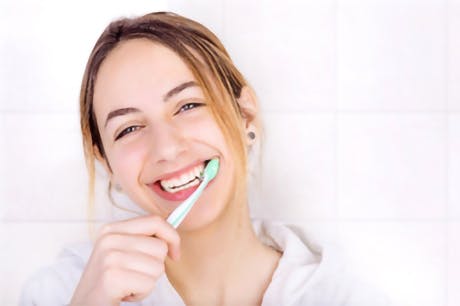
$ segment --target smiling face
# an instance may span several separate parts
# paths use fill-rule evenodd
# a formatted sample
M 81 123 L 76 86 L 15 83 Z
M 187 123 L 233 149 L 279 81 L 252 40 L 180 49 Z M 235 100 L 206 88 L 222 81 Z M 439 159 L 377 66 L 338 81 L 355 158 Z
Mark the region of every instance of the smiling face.
M 220 159 L 220 169 L 216 177 L 207 187 L 182 225 L 183 229 L 203 226 L 218 219 L 229 207 L 228 203 L 233 186 L 235 164 L 221 129 L 216 122 L 209 106 L 212 101 L 207 101 L 195 77 L 178 55 L 160 44 L 144 39 L 132 39 L 121 43 L 109 53 L 98 71 L 94 92 L 93 107 L 105 155 L 103 160 L 112 176 L 112 181 L 118 183 L 126 194 L 137 204 L 147 212 L 165 217 L 196 189 L 199 183 L 196 177 L 205 165 L 206 161 L 216 157 Z

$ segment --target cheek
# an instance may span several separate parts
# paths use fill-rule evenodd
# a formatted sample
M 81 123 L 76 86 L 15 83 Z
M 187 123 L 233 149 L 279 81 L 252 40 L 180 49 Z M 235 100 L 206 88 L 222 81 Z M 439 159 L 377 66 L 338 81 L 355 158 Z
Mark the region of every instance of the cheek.
M 111 159 L 113 174 L 115 179 L 125 187 L 128 187 L 136 183 L 139 174 L 142 168 L 143 162 L 143 157 L 145 156 L 146 148 L 145 144 L 141 142 L 137 142 L 112 151 Z
M 202 143 L 212 147 L 219 151 L 226 156 L 229 152 L 228 147 L 221 129 L 210 113 L 205 116 L 203 116 L 192 121 L 185 123 L 180 128 L 183 132 L 184 138 L 189 139 L 194 139 Z

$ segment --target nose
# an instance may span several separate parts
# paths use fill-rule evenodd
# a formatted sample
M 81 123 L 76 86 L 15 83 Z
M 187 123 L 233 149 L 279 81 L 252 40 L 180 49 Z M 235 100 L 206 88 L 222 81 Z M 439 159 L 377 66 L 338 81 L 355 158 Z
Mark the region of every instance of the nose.
M 183 134 L 177 127 L 167 124 L 158 124 L 152 127 L 150 151 L 149 157 L 150 155 L 156 163 L 162 163 L 175 160 L 183 154 L 186 150 L 187 145 L 186 140 Z

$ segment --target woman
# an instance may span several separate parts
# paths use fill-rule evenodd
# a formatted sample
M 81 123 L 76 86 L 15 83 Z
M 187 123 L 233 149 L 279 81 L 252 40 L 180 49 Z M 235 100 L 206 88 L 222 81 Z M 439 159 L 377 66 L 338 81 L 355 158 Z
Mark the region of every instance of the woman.
M 22 297 L 22 305 L 118 305 L 124 302 L 134 302 L 145 305 L 380 305 L 375 296 L 371 299 L 347 286 L 343 271 L 314 251 L 285 226 L 264 222 L 251 222 L 248 210 L 246 183 L 248 156 L 260 136 L 257 102 L 254 94 L 218 39 L 207 29 L 196 22 L 171 13 L 154 13 L 132 19 L 124 19 L 111 23 L 98 40 L 90 56 L 82 83 L 80 106 L 82 135 L 90 176 L 90 186 L 94 185 L 94 164 L 97 159 L 110 175 L 110 183 L 123 192 L 147 214 L 143 216 L 105 225 L 93 245 L 68 250 L 54 267 L 43 271 L 28 283 Z M 219 171 L 177 230 L 165 221 L 169 214 L 195 190 L 200 182 L 197 177 L 210 159 L 219 159 Z

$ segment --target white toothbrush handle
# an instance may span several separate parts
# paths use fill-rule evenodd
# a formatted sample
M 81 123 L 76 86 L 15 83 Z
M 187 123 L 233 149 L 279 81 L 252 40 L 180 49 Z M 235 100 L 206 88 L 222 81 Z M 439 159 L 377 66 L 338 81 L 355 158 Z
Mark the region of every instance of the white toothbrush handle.
M 182 203 L 169 215 L 166 221 L 171 224 L 176 229 L 181 223 L 193 206 L 201 194 L 204 189 L 208 184 L 209 180 L 205 174 L 204 179 L 196 190 Z

